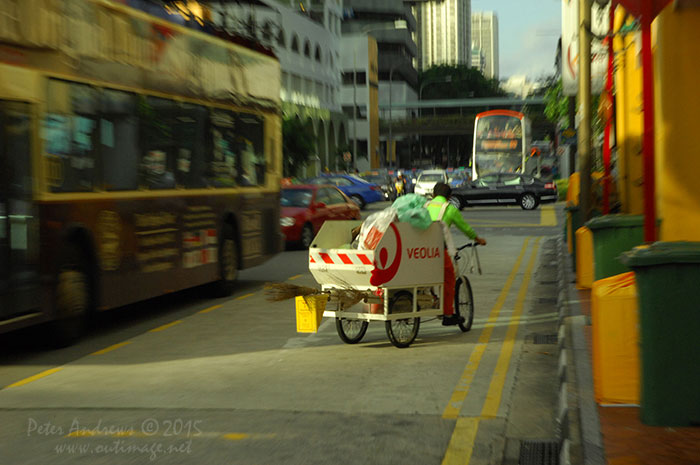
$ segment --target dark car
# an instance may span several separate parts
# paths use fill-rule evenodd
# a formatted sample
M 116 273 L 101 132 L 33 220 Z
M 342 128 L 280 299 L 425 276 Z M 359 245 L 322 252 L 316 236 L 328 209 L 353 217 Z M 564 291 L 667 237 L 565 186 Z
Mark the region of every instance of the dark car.
M 526 174 L 510 173 L 494 173 L 481 176 L 476 180 L 464 184 L 464 186 L 453 190 L 453 201 L 460 209 L 467 206 L 484 205 L 501 205 L 512 204 L 519 205 L 526 210 L 535 209 L 541 203 L 555 202 L 558 198 L 556 184 L 552 182 L 547 182 Z
M 357 220 L 361 219 L 359 207 L 336 187 L 328 185 L 294 185 L 281 188 L 281 206 L 280 225 L 288 244 L 300 244 L 303 248 L 308 248 L 311 242 L 325 221 L 330 220 Z
M 377 185 L 366 181 L 354 175 L 336 174 L 328 174 L 307 180 L 306 184 L 330 184 L 335 186 L 356 203 L 362 209 L 366 204 L 385 200 L 381 188 Z
M 390 176 L 379 173 L 371 172 L 373 173 L 364 173 L 360 175 L 361 178 L 370 183 L 378 185 L 381 189 L 384 196 L 384 200 L 393 201 L 396 199 L 396 189 L 395 184 L 393 180 Z

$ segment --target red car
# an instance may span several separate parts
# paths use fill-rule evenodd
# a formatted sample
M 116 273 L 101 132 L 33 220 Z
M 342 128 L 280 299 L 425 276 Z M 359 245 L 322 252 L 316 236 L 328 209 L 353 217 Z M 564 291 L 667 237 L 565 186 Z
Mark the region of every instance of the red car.
M 294 185 L 282 187 L 281 192 L 281 212 L 280 225 L 288 243 L 298 244 L 307 249 L 322 225 L 327 220 L 361 220 L 360 208 L 337 188 L 330 185 Z

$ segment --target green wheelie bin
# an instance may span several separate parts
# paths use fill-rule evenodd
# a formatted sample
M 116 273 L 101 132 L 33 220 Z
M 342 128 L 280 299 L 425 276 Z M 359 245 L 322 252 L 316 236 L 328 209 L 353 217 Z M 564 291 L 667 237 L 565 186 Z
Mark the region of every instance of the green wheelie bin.
M 575 234 L 578 229 L 583 226 L 583 220 L 581 211 L 578 205 L 567 203 L 565 210 L 567 213 L 567 220 L 566 227 L 567 241 L 571 240 L 571 255 L 573 271 L 576 272 L 576 245 Z
M 619 259 L 620 254 L 644 243 L 643 236 L 643 215 L 612 214 L 596 217 L 586 222 L 586 226 L 593 232 L 594 267 L 594 281 L 630 271 Z
M 640 325 L 641 355 L 641 419 L 644 424 L 659 426 L 681 426 L 700 425 L 700 287 L 700 242 L 658 242 L 648 246 L 640 246 L 623 254 L 622 259 L 635 273 L 638 288 Z

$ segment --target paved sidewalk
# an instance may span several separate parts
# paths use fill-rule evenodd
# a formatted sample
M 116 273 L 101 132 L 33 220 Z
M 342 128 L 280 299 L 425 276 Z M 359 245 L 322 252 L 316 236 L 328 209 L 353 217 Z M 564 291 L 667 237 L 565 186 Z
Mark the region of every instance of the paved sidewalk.
M 561 458 L 560 464 L 654 465 L 700 465 L 700 427 L 655 427 L 645 425 L 640 421 L 640 407 L 601 407 L 594 403 L 591 367 L 590 290 L 580 290 L 575 288 L 575 279 L 565 242 L 560 242 L 561 251 L 560 278 L 560 314 L 569 340 L 563 346 L 567 352 L 563 362 L 568 394 L 559 402 L 568 405 L 568 427 L 565 439 L 569 444 Z

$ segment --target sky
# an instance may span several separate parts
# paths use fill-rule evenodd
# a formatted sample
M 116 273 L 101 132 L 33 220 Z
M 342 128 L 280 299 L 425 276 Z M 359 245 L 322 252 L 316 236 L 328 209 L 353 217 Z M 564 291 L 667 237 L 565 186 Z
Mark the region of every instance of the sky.
M 499 24 L 499 43 L 500 63 L 499 78 L 503 79 L 515 75 L 526 75 L 531 78 L 535 78 L 553 73 L 554 63 L 557 44 L 561 31 L 561 0 L 471 0 L 471 12 L 492 11 L 497 13 Z

